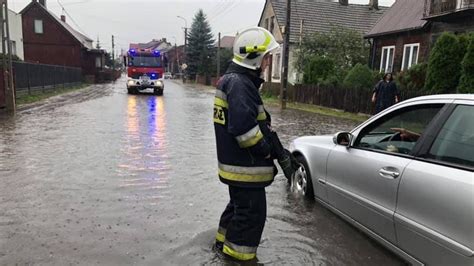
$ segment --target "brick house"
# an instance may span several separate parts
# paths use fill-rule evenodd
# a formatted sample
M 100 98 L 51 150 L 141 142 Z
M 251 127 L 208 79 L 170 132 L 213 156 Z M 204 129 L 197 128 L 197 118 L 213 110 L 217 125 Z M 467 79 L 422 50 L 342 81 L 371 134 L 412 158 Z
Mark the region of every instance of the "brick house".
M 29 62 L 65 66 L 82 68 L 83 75 L 96 75 L 104 66 L 105 51 L 93 48 L 93 40 L 76 30 L 67 23 L 64 14 L 59 18 L 46 7 L 46 0 L 33 0 L 19 13 L 22 14 L 24 54 L 24 60 Z
M 334 27 L 342 27 L 354 30 L 364 35 L 374 26 L 388 8 L 381 6 L 379 8 L 377 0 L 367 0 L 367 4 L 353 4 L 348 0 L 341 0 L 337 1 L 329 0 L 307 0 L 305 1 L 292 1 L 291 6 L 289 57 L 288 82 L 293 84 L 302 82 L 302 75 L 298 72 L 294 66 L 295 59 L 295 52 L 304 37 L 316 33 L 330 33 Z M 267 0 L 261 15 L 258 25 L 265 28 L 271 32 L 279 43 L 283 43 L 283 39 L 282 28 L 284 27 L 286 19 L 286 1 L 280 0 Z M 280 76 L 282 64 L 282 55 L 283 47 L 281 47 L 272 54 L 272 63 L 269 68 L 265 70 L 265 81 L 280 82 Z
M 403 71 L 415 64 L 428 61 L 431 49 L 437 38 L 444 32 L 452 32 L 456 34 L 460 34 L 468 32 L 474 32 L 474 0 L 397 0 L 393 5 L 370 31 L 364 38 L 369 38 L 372 44 L 371 55 L 371 67 L 382 72 L 398 72 Z

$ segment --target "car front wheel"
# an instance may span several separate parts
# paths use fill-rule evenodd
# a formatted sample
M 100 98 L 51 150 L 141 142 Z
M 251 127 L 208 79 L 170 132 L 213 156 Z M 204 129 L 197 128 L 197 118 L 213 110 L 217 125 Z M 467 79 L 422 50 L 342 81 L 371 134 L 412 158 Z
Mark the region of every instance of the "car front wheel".
M 303 156 L 296 156 L 297 160 L 300 162 L 300 166 L 293 176 L 291 182 L 291 190 L 296 193 L 301 195 L 308 199 L 314 199 L 314 194 L 312 181 L 308 166 Z

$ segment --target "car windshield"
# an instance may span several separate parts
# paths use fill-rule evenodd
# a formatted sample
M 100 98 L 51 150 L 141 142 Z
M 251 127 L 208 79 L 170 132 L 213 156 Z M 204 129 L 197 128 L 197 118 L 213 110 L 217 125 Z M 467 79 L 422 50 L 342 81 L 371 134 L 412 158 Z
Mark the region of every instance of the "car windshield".
M 130 56 L 129 59 L 129 66 L 144 67 L 161 67 L 162 65 L 161 59 L 160 57 L 150 56 L 134 56 L 136 57 Z

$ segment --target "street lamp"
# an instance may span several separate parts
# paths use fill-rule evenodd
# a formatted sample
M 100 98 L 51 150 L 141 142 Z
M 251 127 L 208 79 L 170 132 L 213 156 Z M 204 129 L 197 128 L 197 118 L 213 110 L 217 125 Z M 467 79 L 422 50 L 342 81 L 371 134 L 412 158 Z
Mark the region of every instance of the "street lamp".
M 185 28 L 187 28 L 187 21 L 184 17 L 180 16 L 176 16 L 179 18 L 183 20 L 184 20 L 185 24 Z

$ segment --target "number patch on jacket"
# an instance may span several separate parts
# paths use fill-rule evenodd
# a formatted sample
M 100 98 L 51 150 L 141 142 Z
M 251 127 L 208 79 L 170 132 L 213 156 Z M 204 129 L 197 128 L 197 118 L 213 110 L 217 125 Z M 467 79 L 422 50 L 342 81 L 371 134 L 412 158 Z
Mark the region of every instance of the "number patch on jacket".
M 225 120 L 224 111 L 222 107 L 214 105 L 214 122 L 223 125 L 225 125 Z

